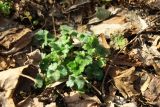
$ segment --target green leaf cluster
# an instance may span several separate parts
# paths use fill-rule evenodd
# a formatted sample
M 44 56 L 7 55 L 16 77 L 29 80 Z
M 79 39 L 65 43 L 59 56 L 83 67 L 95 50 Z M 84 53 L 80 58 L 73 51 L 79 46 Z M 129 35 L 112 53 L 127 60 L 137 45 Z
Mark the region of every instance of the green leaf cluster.
M 126 38 L 123 38 L 125 37 L 121 34 L 115 34 L 111 36 L 111 43 L 110 41 L 111 46 L 117 50 L 124 48 L 128 42 Z
M 0 1 L 0 12 L 4 14 L 5 15 L 9 15 L 11 11 L 11 8 L 12 2 L 7 0 L 8 1 Z
M 105 48 L 99 44 L 99 42 L 96 36 L 92 34 L 86 33 L 80 33 L 68 26 L 64 25 L 60 27 L 60 33 L 59 37 L 56 37 L 50 36 L 49 32 L 45 30 L 41 30 L 36 33 L 36 37 L 38 41 L 42 44 L 42 48 L 45 49 L 45 47 L 49 47 L 50 51 L 49 53 L 44 53 L 44 56 L 41 62 L 40 67 L 44 74 L 44 81 L 45 85 L 48 85 L 54 82 L 61 80 L 67 80 L 66 85 L 69 87 L 73 87 L 79 90 L 83 90 L 83 89 L 85 85 L 85 79 L 90 79 L 88 80 L 94 79 L 101 80 L 103 77 L 103 68 L 105 67 L 106 63 L 106 57 L 108 54 Z M 78 40 L 80 44 L 80 46 L 74 45 L 74 39 Z M 38 77 L 38 81 L 40 81 L 40 85 L 37 85 L 40 87 L 42 84 Z

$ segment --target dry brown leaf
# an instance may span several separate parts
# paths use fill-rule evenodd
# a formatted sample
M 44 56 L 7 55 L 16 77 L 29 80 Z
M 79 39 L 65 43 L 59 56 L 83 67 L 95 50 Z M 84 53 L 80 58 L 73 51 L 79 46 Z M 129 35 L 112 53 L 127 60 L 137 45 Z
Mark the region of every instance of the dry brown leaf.
M 46 107 L 57 107 L 55 102 L 53 103 L 51 103 L 44 106 Z
M 137 107 L 137 105 L 134 101 L 133 103 L 126 103 L 120 106 L 121 107 Z
M 120 71 L 118 76 L 117 74 L 114 78 L 115 79 L 126 77 L 132 76 L 132 75 L 135 71 L 135 67 L 132 67 L 128 69 L 121 72 Z
M 7 50 L 3 49 L 4 50 L 0 50 L 0 54 L 3 55 L 8 55 L 13 54 L 27 46 L 31 41 L 33 36 L 34 36 L 34 32 L 31 32 L 31 29 L 27 28 L 23 28 L 23 27 L 18 29 L 14 32 L 16 33 L 9 33 L 8 35 L 4 35 L 4 36 L 0 41 L 0 45 L 5 46 L 3 47 L 7 48 Z
M 1 72 L 0 73 L 0 88 L 4 90 L 5 91 L 0 92 L 2 94 L 3 92 L 4 96 L 0 96 L 3 98 L 0 98 L 1 99 L 0 103 L 3 104 L 5 104 L 1 106 L 8 107 L 6 106 L 11 107 L 9 106 L 13 107 L 12 106 L 14 107 L 16 105 L 8 105 L 8 100 L 12 98 L 12 95 L 15 88 L 17 84 L 18 80 L 19 77 L 24 68 L 28 67 L 27 66 L 16 68 L 15 69 L 11 69 Z
M 33 105 L 30 107 L 44 107 L 42 102 L 40 102 L 39 103 L 38 98 L 33 98 L 33 101 L 31 105 Z M 28 105 L 28 107 L 29 107 L 29 106 Z
M 115 60 L 114 58 L 114 64 L 118 66 L 129 66 L 127 67 L 136 66 L 134 67 L 139 66 L 141 65 L 141 62 L 137 59 L 139 58 L 135 58 L 133 54 L 135 53 L 131 52 L 128 56 L 128 54 L 119 54 L 116 58 Z M 132 57 L 131 55 L 132 53 Z
M 0 40 L 0 45 L 5 47 L 5 48 L 9 49 L 12 44 L 19 40 L 29 32 L 30 32 L 32 31 L 28 28 L 19 28 L 21 29 L 16 28 L 12 28 L 8 30 L 0 33 L 3 33 L 0 35 L 3 35 L 3 39 Z
M 18 107 L 29 107 L 27 106 L 32 104 L 30 103 L 34 100 L 30 97 L 32 96 L 28 96 L 28 97 L 21 101 L 15 106 Z
M 147 72 L 145 72 L 147 76 L 147 79 L 146 80 L 142 85 L 140 89 L 142 94 L 146 91 L 150 83 L 151 79 L 150 75 L 147 74 Z
M 3 91 L 0 92 L 0 94 L 3 94 L 3 96 L 0 96 L 0 104 L 3 104 L 7 106 L 5 106 L 1 105 L 4 107 L 9 107 L 16 106 L 12 103 L 14 105 L 6 105 L 9 100 L 10 102 L 13 96 L 13 94 L 16 88 L 17 84 L 17 83 L 21 82 L 19 80 L 20 75 L 26 76 L 26 77 L 30 78 L 26 75 L 28 74 L 24 75 L 22 73 L 22 72 L 25 73 L 29 72 L 27 71 L 28 70 L 26 69 L 31 70 L 32 67 L 27 65 L 28 66 L 24 66 L 12 69 L 9 69 L 5 71 L 0 72 L 0 87 Z M 32 73 L 36 71 L 32 69 L 32 72 L 30 71 Z M 29 88 L 29 83 L 28 86 Z M 23 85 L 25 85 L 24 83 Z M 37 71 L 36 72 L 37 74 Z
M 137 95 L 138 95 L 138 93 L 134 88 L 133 83 L 135 80 L 134 74 L 135 70 L 135 67 L 132 67 L 123 71 L 119 70 L 112 71 L 112 73 L 110 73 L 110 74 L 114 81 L 115 86 L 119 91 L 125 98 L 131 97 Z
M 39 102 L 38 99 L 39 98 L 31 98 L 30 96 L 28 97 L 24 100 L 20 102 L 15 106 L 18 107 L 44 107 L 44 106 L 43 102 Z
M 15 105 L 12 98 L 10 98 L 6 99 L 5 96 L 5 92 L 1 92 L 0 95 L 0 106 L 3 107 L 15 107 Z
M 1 57 L 0 55 L 0 70 L 4 70 L 9 68 L 10 67 L 15 67 L 15 60 L 13 58 L 7 57 Z
M 135 34 L 136 34 L 141 31 L 147 28 L 148 26 L 148 25 L 144 19 L 143 19 L 134 12 L 130 11 L 124 9 L 124 10 L 113 17 L 107 20 L 102 22 L 102 23 L 96 25 L 92 25 L 90 29 L 96 34 L 99 34 L 104 33 L 107 38 L 109 38 L 113 35 L 111 34 L 120 33 L 124 34 L 125 32 L 130 31 L 130 33 Z
M 159 35 L 158 37 L 157 35 L 156 39 L 155 39 L 150 47 L 143 43 L 142 46 L 142 50 L 138 49 L 136 50 L 138 50 L 139 58 L 144 64 L 144 65 L 148 65 L 148 66 L 152 65 L 154 68 L 157 75 L 160 75 L 160 63 L 159 56 L 160 58 L 160 53 L 157 48 L 156 45 L 157 47 L 158 42 L 160 39 Z
M 85 94 L 82 94 L 82 95 L 77 92 L 70 92 L 69 96 L 66 92 L 64 99 L 68 107 L 99 107 L 100 100 L 95 96 L 91 97 Z
M 106 40 L 105 36 L 102 32 L 99 37 L 100 41 L 101 44 L 102 42 L 102 44 L 106 49 L 110 49 L 110 47 Z
M 114 81 L 115 85 L 120 93 L 126 98 L 131 97 L 137 95 L 138 95 L 137 91 L 135 90 L 133 85 L 129 83 L 128 82 L 124 83 L 125 82 L 118 79 L 117 79 L 115 80 Z
M 32 64 L 38 66 L 41 60 L 42 59 L 41 54 L 39 49 L 37 49 L 32 52 L 27 54 L 27 62 L 26 60 L 25 65 L 30 64 Z
M 159 42 L 156 47 L 158 48 L 156 49 L 160 49 L 160 42 Z
M 85 25 L 78 25 L 77 30 L 79 32 L 87 32 L 87 26 Z
M 156 104 L 160 102 L 160 95 L 159 97 L 160 93 L 160 78 L 158 77 L 152 76 L 152 79 L 149 85 L 147 90 L 145 91 L 143 95 L 144 95 L 144 97 L 147 101 L 147 102 L 152 104 Z

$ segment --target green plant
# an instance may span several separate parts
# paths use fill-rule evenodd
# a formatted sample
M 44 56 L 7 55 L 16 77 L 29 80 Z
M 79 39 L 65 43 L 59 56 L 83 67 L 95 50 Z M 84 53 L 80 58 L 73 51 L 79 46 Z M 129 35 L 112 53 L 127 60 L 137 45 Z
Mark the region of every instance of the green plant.
M 9 15 L 11 11 L 11 7 L 12 3 L 11 1 L 0 1 L 0 12 L 4 14 L 5 15 Z
M 103 68 L 105 67 L 106 63 L 106 58 L 108 54 L 105 48 L 99 44 L 99 42 L 96 36 L 91 34 L 85 33 L 80 33 L 70 27 L 64 25 L 60 27 L 60 36 L 57 38 L 50 35 L 48 31 L 44 30 L 41 30 L 36 33 L 36 38 L 42 43 L 42 47 L 45 51 L 45 48 L 50 49 L 50 52 L 44 54 L 43 58 L 41 62 L 40 67 L 44 74 L 43 80 L 45 85 L 48 85 L 60 80 L 66 80 L 66 84 L 68 87 L 72 87 L 77 89 L 79 90 L 83 90 L 86 82 L 84 81 L 90 81 L 88 80 L 94 79 L 101 80 L 103 77 Z M 38 78 L 38 86 L 41 87 L 42 83 L 42 79 Z M 75 39 L 79 42 L 78 43 L 74 43 Z
M 123 38 L 125 37 L 121 34 L 117 33 L 118 34 L 114 34 L 111 36 L 111 40 L 110 45 L 114 48 L 118 50 L 123 48 L 128 42 L 126 38 Z

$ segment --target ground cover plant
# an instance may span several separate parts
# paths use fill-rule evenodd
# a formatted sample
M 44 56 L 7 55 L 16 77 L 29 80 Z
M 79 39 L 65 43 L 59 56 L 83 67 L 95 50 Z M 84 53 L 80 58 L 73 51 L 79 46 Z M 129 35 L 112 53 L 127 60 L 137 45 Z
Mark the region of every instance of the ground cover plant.
M 42 47 L 43 49 L 47 47 L 48 48 L 49 46 L 50 52 L 48 53 L 44 53 L 43 59 L 42 60 L 40 66 L 41 69 L 44 74 L 44 84 L 47 85 L 52 83 L 56 81 L 65 79 L 67 80 L 66 85 L 69 87 L 74 87 L 79 90 L 83 90 L 86 83 L 86 81 L 93 79 L 100 80 L 102 80 L 104 72 L 104 68 L 106 65 L 106 58 L 109 54 L 105 48 L 101 45 L 100 44 L 97 37 L 93 34 L 89 33 L 80 33 L 68 26 L 64 25 L 60 27 L 60 33 L 59 37 L 56 38 L 50 37 L 49 32 L 45 30 L 41 30 L 36 33 L 36 37 L 41 43 L 42 41 Z M 74 41 L 77 40 L 77 43 Z

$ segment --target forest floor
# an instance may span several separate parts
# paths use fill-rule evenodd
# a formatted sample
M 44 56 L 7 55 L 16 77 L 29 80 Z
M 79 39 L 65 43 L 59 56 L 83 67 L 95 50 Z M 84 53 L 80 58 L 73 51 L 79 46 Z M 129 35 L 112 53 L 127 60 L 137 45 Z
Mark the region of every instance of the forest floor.
M 1 0 L 0 3 L 0 107 L 160 107 L 160 7 L 160 0 L 12 0 Z

